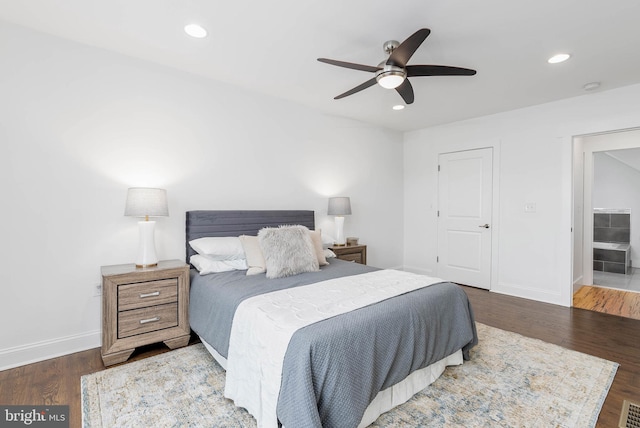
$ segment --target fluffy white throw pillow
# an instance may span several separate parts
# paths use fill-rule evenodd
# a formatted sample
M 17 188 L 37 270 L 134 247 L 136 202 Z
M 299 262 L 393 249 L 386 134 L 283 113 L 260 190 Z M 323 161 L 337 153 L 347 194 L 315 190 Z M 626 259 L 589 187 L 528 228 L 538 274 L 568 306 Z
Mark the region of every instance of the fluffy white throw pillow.
M 258 238 L 266 264 L 266 277 L 271 279 L 295 275 L 306 272 L 313 272 L 319 270 L 319 264 L 314 245 L 307 227 L 299 225 L 293 226 L 284 226 L 277 228 L 264 228 L 259 231 Z

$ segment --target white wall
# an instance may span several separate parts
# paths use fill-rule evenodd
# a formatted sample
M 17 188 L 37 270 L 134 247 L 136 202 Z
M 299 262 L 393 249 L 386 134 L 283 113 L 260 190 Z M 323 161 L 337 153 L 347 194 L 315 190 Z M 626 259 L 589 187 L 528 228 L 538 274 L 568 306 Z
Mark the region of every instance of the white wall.
M 94 296 L 94 286 L 100 282 L 100 266 L 133 262 L 137 248 L 137 219 L 122 216 L 128 186 L 158 186 L 168 190 L 170 217 L 157 219 L 156 242 L 160 259 L 184 258 L 184 211 L 198 209 L 315 209 L 317 225 L 332 234 L 334 221 L 325 215 L 328 196 L 351 196 L 353 215 L 346 219 L 345 233 L 368 245 L 368 263 L 382 267 L 402 267 L 402 200 L 402 134 L 350 120 L 328 116 L 281 100 L 262 96 L 168 68 L 0 23 L 0 117 L 0 182 L 3 204 L 0 234 L 2 241 L 0 260 L 0 369 L 99 345 L 100 298 Z
M 498 161 L 494 170 L 499 177 L 498 208 L 494 210 L 493 229 L 494 250 L 491 286 L 493 291 L 569 306 L 571 302 L 572 268 L 572 136 L 640 126 L 640 84 L 624 88 L 594 93 L 579 97 L 475 119 L 419 130 L 405 134 L 405 266 L 408 270 L 436 274 L 437 232 L 437 174 L 436 169 L 438 153 L 474 148 L 492 146 Z M 527 201 L 537 203 L 537 213 L 524 213 L 524 205 Z

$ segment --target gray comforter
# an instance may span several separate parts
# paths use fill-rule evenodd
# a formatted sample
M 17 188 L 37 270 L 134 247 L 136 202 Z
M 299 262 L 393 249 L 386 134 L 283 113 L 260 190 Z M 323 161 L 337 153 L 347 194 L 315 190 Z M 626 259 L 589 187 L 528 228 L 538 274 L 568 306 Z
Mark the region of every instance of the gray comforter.
M 286 352 L 277 412 L 279 419 L 285 427 L 357 427 L 366 408 L 378 392 L 397 383 L 414 371 L 427 366 L 462 348 L 465 359 L 469 357 L 468 350 L 478 342 L 471 306 L 464 291 L 453 283 L 440 283 L 310 325 L 297 331 L 293 336 Z M 242 271 L 203 276 L 192 273 L 190 304 L 190 320 L 192 329 L 226 358 L 233 315 L 241 300 L 260 294 L 347 275 L 357 274 L 375 270 L 371 267 L 330 259 L 330 265 L 315 273 L 309 273 L 276 280 L 266 280 L 264 275 L 246 276 Z

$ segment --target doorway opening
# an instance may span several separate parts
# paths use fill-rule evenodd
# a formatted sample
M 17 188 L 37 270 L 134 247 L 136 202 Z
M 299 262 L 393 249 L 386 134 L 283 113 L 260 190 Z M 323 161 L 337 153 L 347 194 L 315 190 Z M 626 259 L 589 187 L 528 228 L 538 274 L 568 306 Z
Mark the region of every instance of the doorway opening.
M 640 266 L 640 128 L 574 138 L 574 306 L 640 319 L 640 269 L 636 272 L 635 266 Z

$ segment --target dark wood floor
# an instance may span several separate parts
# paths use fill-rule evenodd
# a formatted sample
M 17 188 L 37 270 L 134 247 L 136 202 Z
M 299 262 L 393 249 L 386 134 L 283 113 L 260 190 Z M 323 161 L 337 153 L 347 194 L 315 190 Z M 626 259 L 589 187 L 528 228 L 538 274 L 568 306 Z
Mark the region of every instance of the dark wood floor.
M 620 365 L 609 394 L 603 406 L 597 426 L 605 428 L 617 426 L 623 399 L 640 402 L 640 321 L 576 308 L 566 308 L 498 294 L 468 287 L 464 287 L 471 300 L 477 321 L 495 327 L 533 337 L 571 349 L 614 361 Z M 39 405 L 70 404 L 70 417 L 71 427 L 79 427 L 81 423 L 80 394 L 80 376 L 104 369 L 98 348 L 0 372 L 0 404 Z M 141 359 L 166 351 L 162 344 L 136 351 L 132 359 Z

